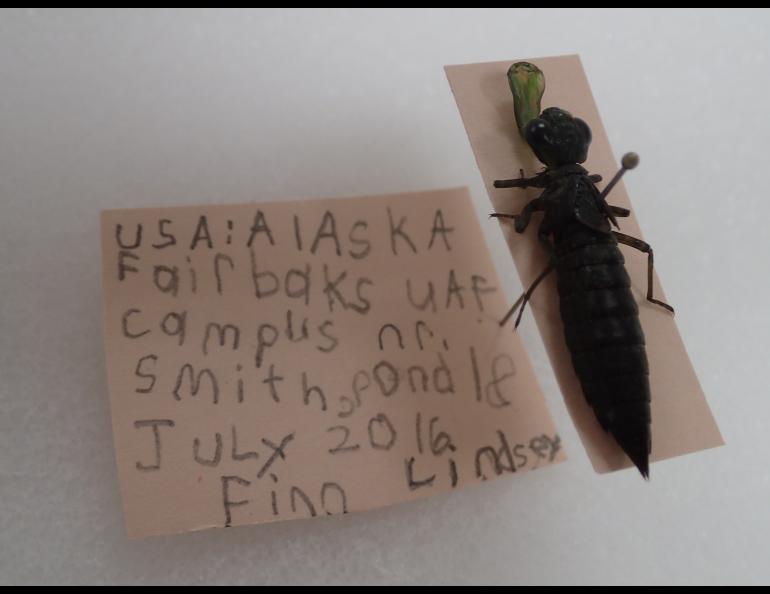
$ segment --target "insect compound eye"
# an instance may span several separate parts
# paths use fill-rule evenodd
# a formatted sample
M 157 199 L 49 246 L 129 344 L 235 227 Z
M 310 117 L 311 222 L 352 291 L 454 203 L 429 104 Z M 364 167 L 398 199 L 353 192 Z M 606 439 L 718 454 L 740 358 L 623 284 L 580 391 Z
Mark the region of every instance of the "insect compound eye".
M 592 136 L 589 126 L 582 120 L 575 117 L 574 122 L 575 137 L 571 152 L 571 159 L 578 163 L 582 163 L 587 159 L 589 146 L 591 142 Z
M 547 141 L 547 137 L 550 126 L 548 122 L 541 118 L 535 118 L 526 125 L 525 136 L 528 143 L 533 144 L 538 144 Z
M 584 141 L 586 145 L 590 144 L 592 138 L 592 134 L 590 128 L 585 121 L 579 118 L 575 118 L 574 120 L 576 127 L 582 136 Z

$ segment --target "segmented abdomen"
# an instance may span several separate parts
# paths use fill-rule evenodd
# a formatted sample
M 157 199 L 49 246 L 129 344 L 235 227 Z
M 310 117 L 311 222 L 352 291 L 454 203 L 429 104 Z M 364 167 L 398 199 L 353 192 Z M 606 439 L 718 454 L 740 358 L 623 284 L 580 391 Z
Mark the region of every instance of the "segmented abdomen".
M 603 428 L 612 434 L 644 476 L 648 476 L 648 459 L 650 451 L 650 392 L 644 334 L 638 318 L 638 307 L 630 289 L 630 280 L 624 265 L 624 259 L 613 236 L 576 224 L 557 243 L 557 284 L 566 342 L 585 396 Z

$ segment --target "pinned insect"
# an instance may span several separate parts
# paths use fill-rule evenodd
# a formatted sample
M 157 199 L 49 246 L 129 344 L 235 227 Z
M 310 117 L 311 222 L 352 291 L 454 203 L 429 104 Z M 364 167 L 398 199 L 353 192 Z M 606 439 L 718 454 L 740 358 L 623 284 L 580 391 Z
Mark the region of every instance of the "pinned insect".
M 638 164 L 638 156 L 631 152 L 623 156 L 621 168 L 601 193 L 595 184 L 603 179 L 598 175 L 590 175 L 580 164 L 586 160 L 592 132 L 584 121 L 557 107 L 550 107 L 540 112 L 540 102 L 545 89 L 544 75 L 535 65 L 525 62 L 512 64 L 508 74 L 519 131 L 545 169 L 528 179 L 521 170 L 519 178 L 494 181 L 495 188 L 544 188 L 543 193 L 524 207 L 519 214 L 493 213 L 494 217 L 513 219 L 516 231 L 523 234 L 535 212 L 544 212 L 544 217 L 538 229 L 538 238 L 549 254 L 549 263 L 518 300 L 500 323 L 504 325 L 519 308 L 515 326 L 519 325 L 525 307 L 536 288 L 549 273 L 556 271 L 560 310 L 567 345 L 585 396 L 603 429 L 612 435 L 646 480 L 649 476 L 649 456 L 651 451 L 649 370 L 644 335 L 619 244 L 626 244 L 648 255 L 647 300 L 673 313 L 673 308 L 653 297 L 653 249 L 646 242 L 612 229 L 618 228 L 617 217 L 630 216 L 627 209 L 609 205 L 605 198 L 625 172 Z

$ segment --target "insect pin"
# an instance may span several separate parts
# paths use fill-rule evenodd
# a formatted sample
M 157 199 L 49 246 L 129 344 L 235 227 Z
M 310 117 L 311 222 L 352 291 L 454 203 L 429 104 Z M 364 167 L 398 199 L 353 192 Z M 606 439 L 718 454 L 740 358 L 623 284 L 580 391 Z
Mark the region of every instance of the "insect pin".
M 649 371 L 644 335 L 619 244 L 627 245 L 648 254 L 647 300 L 673 313 L 673 307 L 653 297 L 653 249 L 646 242 L 612 229 L 619 228 L 616 218 L 630 216 L 627 209 L 609 205 L 605 198 L 625 172 L 637 166 L 639 159 L 635 153 L 624 154 L 621 168 L 602 192 L 594 185 L 603 179 L 598 175 L 590 175 L 580 164 L 586 161 L 591 140 L 591 130 L 584 121 L 557 107 L 539 110 L 546 79 L 539 67 L 527 62 L 517 62 L 508 69 L 508 79 L 514 101 L 514 111 L 520 133 L 545 169 L 532 177 L 525 177 L 522 170 L 519 178 L 494 181 L 495 188 L 543 188 L 541 195 L 525 205 L 519 214 L 493 213 L 493 217 L 513 219 L 516 232 L 524 233 L 535 211 L 544 214 L 537 236 L 550 257 L 548 264 L 516 302 L 500 323 L 505 324 L 518 309 L 515 326 L 519 325 L 525 307 L 536 288 L 549 273 L 556 271 L 560 311 L 566 343 L 584 395 L 603 429 L 611 434 L 645 479 L 649 479 L 649 458 L 651 450 L 651 421 Z

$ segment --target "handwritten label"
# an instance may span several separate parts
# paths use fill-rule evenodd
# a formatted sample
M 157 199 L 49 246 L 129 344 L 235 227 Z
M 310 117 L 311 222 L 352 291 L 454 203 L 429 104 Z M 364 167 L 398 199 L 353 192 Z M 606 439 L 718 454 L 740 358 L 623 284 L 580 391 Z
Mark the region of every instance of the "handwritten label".
M 466 188 L 422 193 L 360 198 L 235 205 L 104 211 L 102 217 L 105 336 L 115 445 L 128 533 L 133 537 L 215 527 L 346 513 L 396 503 L 543 466 L 562 459 L 561 445 L 517 335 L 496 324 L 506 305 Z

